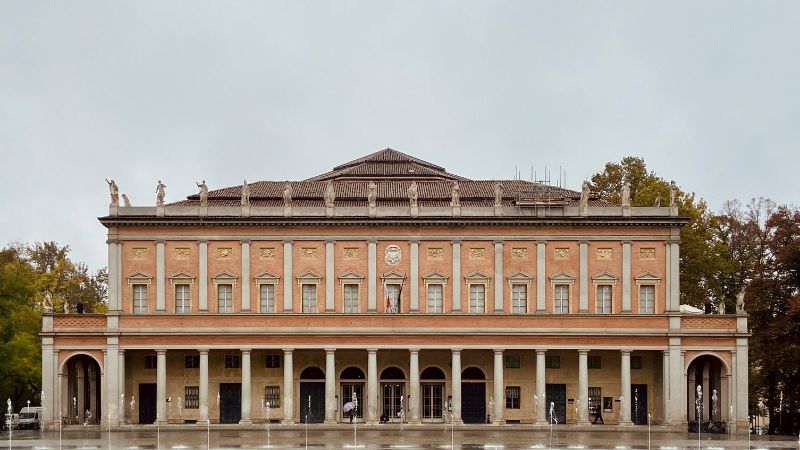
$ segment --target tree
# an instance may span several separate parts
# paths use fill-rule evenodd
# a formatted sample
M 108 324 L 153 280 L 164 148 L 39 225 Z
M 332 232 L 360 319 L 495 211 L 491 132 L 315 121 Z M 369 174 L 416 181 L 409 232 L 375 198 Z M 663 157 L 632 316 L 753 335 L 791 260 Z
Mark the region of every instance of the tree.
M 98 270 L 94 275 L 90 274 L 88 268 L 85 264 L 72 262 L 68 256 L 70 250 L 68 246 L 60 246 L 54 242 L 38 242 L 26 248 L 26 254 L 30 262 L 42 275 L 40 283 L 40 303 L 44 301 L 45 296 L 49 296 L 52 300 L 55 311 L 62 312 L 76 312 L 79 304 L 83 305 L 86 312 L 105 312 L 106 308 L 104 301 L 107 293 L 107 272 L 105 268 Z

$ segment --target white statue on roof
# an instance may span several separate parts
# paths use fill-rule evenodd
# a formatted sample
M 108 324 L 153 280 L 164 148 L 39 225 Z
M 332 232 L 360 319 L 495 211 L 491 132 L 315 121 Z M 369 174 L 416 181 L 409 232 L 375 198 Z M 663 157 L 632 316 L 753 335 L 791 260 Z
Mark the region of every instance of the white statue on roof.
M 624 207 L 630 207 L 630 186 L 628 183 L 624 183 L 621 190 L 621 206 Z
M 290 182 L 286 182 L 283 191 L 283 196 L 284 206 L 288 207 L 292 206 L 292 187 Z
M 201 180 L 203 181 L 201 183 L 197 183 L 195 184 L 199 187 L 199 191 L 200 203 L 201 207 L 206 207 L 208 204 L 208 188 L 205 180 Z
M 128 207 L 132 206 L 131 205 L 130 201 L 127 195 L 123 193 L 122 196 L 123 202 L 123 206 Z
M 494 185 L 494 205 L 496 208 L 502 206 L 503 187 L 502 183 L 498 181 Z
M 336 194 L 333 185 L 332 181 L 327 181 L 324 195 L 325 207 L 333 207 L 334 205 Z
M 743 287 L 742 290 L 737 294 L 736 299 L 736 313 L 739 314 L 744 314 L 746 313 L 745 308 L 745 290 Z
M 408 189 L 408 194 L 410 202 L 410 206 L 413 207 L 417 207 L 418 205 L 418 187 L 416 181 L 412 181 L 412 182 Z
M 458 182 L 459 181 L 453 181 L 451 191 L 451 206 L 454 207 L 460 207 L 460 188 Z
M 669 206 L 671 207 L 676 206 L 676 202 L 677 188 L 676 184 L 673 179 L 670 183 L 669 188 Z
M 118 187 L 114 180 L 110 180 L 106 179 L 105 181 L 108 183 L 110 192 L 111 200 L 110 206 L 119 206 L 119 198 Z
M 376 205 L 377 195 L 377 185 L 372 181 L 370 181 L 368 185 L 368 202 L 369 206 L 374 206 Z
M 156 188 L 157 198 L 157 206 L 164 206 L 165 190 L 166 186 L 163 184 L 161 180 L 158 180 L 157 189 Z
M 590 184 L 588 180 L 586 180 L 582 183 L 582 187 L 579 207 L 584 208 L 588 207 L 588 203 L 590 192 Z
M 249 206 L 250 204 L 250 190 L 249 185 L 245 179 L 242 186 L 241 195 L 241 205 L 244 206 Z

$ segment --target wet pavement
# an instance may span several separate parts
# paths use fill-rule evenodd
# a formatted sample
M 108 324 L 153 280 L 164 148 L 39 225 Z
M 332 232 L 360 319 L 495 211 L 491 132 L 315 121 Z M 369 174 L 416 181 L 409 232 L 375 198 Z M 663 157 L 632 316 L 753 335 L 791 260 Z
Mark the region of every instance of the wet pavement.
M 61 432 L 13 431 L 10 441 L 8 432 L 0 433 L 0 448 L 34 450 L 65 449 L 76 450 L 210 449 L 335 449 L 489 449 L 644 450 L 698 450 L 698 439 L 696 434 L 657 431 L 649 434 L 646 427 L 622 430 L 610 427 L 600 431 L 593 430 L 579 431 L 554 428 L 552 433 L 523 426 L 503 427 L 484 426 L 453 430 L 442 427 L 417 427 L 412 429 L 395 425 L 375 427 L 335 427 L 309 426 L 307 430 L 301 426 L 287 427 L 274 424 L 270 429 L 228 430 L 189 426 L 157 428 L 152 426 L 134 427 L 129 430 L 105 432 L 96 427 L 81 429 L 66 429 Z M 700 435 L 699 450 L 735 450 L 800 449 L 800 442 L 796 436 L 752 436 L 749 441 L 747 435 L 704 435 Z

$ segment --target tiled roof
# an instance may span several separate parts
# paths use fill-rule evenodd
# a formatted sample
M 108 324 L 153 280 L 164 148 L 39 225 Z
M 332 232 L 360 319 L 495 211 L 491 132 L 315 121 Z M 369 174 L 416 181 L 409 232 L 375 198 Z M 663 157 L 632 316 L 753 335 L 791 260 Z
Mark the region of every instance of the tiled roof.
M 335 167 L 333 170 L 310 178 L 304 181 L 320 181 L 349 179 L 380 180 L 385 179 L 446 180 L 469 180 L 463 177 L 449 173 L 442 167 L 389 148 L 388 148 Z

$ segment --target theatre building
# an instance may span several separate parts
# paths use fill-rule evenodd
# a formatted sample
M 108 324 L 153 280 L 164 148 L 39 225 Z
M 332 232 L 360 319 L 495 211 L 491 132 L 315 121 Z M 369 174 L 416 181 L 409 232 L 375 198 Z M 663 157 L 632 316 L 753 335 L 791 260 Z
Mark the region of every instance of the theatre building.
M 44 314 L 42 332 L 43 407 L 47 423 L 153 424 L 249 424 L 350 423 L 345 404 L 357 400 L 356 420 L 363 423 L 453 424 L 563 424 L 588 427 L 600 414 L 608 427 L 652 423 L 682 431 L 697 415 L 697 386 L 702 390 L 701 420 L 727 421 L 729 431 L 747 431 L 748 338 L 745 314 L 682 314 L 679 289 L 680 229 L 686 222 L 673 205 L 643 208 L 609 204 L 587 192 L 519 180 L 474 180 L 450 173 L 439 166 L 387 148 L 302 181 L 258 181 L 216 190 L 204 188 L 177 203 L 163 204 L 163 184 L 155 206 L 121 206 L 113 196 L 108 215 L 98 219 L 107 229 L 109 284 L 106 314 Z

